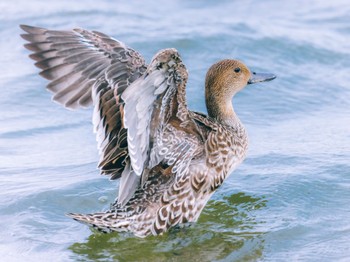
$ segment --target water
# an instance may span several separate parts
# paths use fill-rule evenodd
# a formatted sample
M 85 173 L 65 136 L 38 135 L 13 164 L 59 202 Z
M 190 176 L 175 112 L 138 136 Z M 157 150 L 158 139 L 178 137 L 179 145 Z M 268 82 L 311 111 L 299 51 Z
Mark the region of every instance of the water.
M 0 0 L 1 63 L 0 128 L 0 219 L 2 227 L 0 234 L 0 253 L 2 261 L 244 261 L 348 261 L 350 257 L 350 101 L 350 6 L 346 0 L 322 1 L 166 1 L 159 2 L 143 1 L 50 1 Z M 247 87 L 234 100 L 236 110 L 248 130 L 251 142 L 248 158 L 221 187 L 204 210 L 198 223 L 189 228 L 175 230 L 162 236 L 140 239 L 124 234 L 98 234 L 64 216 L 66 212 L 87 212 L 105 210 L 115 197 L 118 184 L 98 175 L 96 143 L 91 124 L 91 110 L 71 112 L 51 102 L 49 93 L 43 89 L 47 82 L 39 77 L 19 36 L 21 23 L 59 29 L 67 29 L 79 26 L 104 32 L 120 39 L 141 52 L 148 61 L 161 48 L 174 47 L 179 50 L 190 72 L 187 95 L 191 109 L 205 112 L 203 93 L 204 78 L 207 68 L 214 62 L 223 58 L 239 58 L 253 69 L 275 73 L 279 77 L 272 82 Z

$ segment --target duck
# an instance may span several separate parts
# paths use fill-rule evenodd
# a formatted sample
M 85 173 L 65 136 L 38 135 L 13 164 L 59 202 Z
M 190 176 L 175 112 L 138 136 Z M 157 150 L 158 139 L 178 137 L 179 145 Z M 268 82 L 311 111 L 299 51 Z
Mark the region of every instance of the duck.
M 205 77 L 205 101 L 208 114 L 188 110 L 186 95 L 186 85 L 188 78 L 188 71 L 178 51 L 173 48 L 163 49 L 156 53 L 148 65 L 141 54 L 118 40 L 98 31 L 91 31 L 80 28 L 69 30 L 51 30 L 39 27 L 20 25 L 24 33 L 20 36 L 28 42 L 23 46 L 32 52 L 29 57 L 35 61 L 35 66 L 41 69 L 40 75 L 50 81 L 46 87 L 52 94 L 53 101 L 71 110 L 93 107 L 93 117 L 92 121 L 100 157 L 98 165 L 101 174 L 108 176 L 112 180 L 119 179 L 119 188 L 118 195 L 107 211 L 88 214 L 70 213 L 66 215 L 77 221 L 103 232 L 128 232 L 142 238 L 152 235 L 161 235 L 174 227 L 196 222 L 209 199 L 225 180 L 246 157 L 248 146 L 247 132 L 233 109 L 232 98 L 247 85 L 276 79 L 274 74 L 252 72 L 243 62 L 233 59 L 227 59 L 217 62 L 210 67 Z

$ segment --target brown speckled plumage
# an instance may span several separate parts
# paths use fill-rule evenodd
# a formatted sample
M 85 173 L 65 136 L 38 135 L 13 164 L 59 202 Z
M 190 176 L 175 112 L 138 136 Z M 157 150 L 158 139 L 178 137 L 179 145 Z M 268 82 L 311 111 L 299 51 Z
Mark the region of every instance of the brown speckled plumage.
M 176 49 L 165 49 L 156 54 L 148 66 L 141 55 L 121 42 L 99 32 L 76 29 L 69 31 L 56 31 L 28 26 L 20 26 L 26 33 L 21 36 L 31 43 L 24 46 L 34 52 L 29 56 L 36 61 L 35 65 L 43 70 L 40 75 L 51 81 L 47 87 L 53 94 L 53 100 L 71 109 L 94 106 L 93 123 L 97 139 L 100 156 L 99 167 L 102 174 L 110 175 L 111 179 L 120 179 L 119 197 L 107 212 L 88 214 L 68 214 L 74 219 L 94 227 L 104 232 L 117 231 L 129 231 L 140 237 L 161 234 L 177 224 L 195 222 L 209 199 L 215 191 L 245 157 L 248 145 L 246 131 L 234 111 L 232 105 L 232 97 L 248 83 L 271 80 L 275 76 L 269 75 L 258 78 L 243 64 L 236 60 L 224 60 L 215 64 L 209 69 L 206 79 L 206 102 L 209 116 L 187 110 L 185 91 L 188 73 Z

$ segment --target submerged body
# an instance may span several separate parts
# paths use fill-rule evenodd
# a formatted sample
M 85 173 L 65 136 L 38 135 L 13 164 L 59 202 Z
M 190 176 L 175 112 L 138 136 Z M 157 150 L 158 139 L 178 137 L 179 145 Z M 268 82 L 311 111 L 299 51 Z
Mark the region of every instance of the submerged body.
M 206 102 L 209 116 L 187 110 L 185 94 L 187 71 L 176 49 L 165 49 L 156 54 L 148 66 L 140 54 L 118 41 L 98 32 L 92 32 L 81 29 L 70 31 L 55 31 L 27 26 L 21 26 L 27 33 L 21 36 L 30 42 L 26 47 L 34 53 L 30 57 L 37 61 L 36 66 L 42 69 L 41 75 L 51 81 L 47 88 L 54 93 L 53 100 L 71 109 L 94 105 L 93 122 L 101 158 L 99 164 L 102 174 L 110 175 L 112 179 L 120 179 L 119 195 L 115 202 L 107 212 L 88 214 L 68 214 L 74 219 L 94 227 L 104 232 L 117 231 L 129 231 L 140 237 L 161 234 L 177 224 L 196 221 L 208 200 L 215 191 L 245 157 L 248 143 L 245 129 L 234 112 L 231 101 L 234 95 L 249 83 L 272 80 L 276 77 L 269 74 L 261 75 L 253 73 L 242 63 L 236 60 L 223 60 L 213 65 L 209 70 L 206 77 Z

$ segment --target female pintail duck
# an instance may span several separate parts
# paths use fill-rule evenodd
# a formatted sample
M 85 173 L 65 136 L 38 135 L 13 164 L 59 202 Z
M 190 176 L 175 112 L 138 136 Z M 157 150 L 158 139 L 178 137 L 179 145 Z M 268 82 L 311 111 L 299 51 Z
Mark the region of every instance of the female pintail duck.
M 188 73 L 176 49 L 167 49 L 159 51 L 148 66 L 140 54 L 119 41 L 99 32 L 76 29 L 69 31 L 56 31 L 22 25 L 21 27 L 26 33 L 21 36 L 30 43 L 24 46 L 33 52 L 30 56 L 41 70 L 40 75 L 51 81 L 46 88 L 53 93 L 53 100 L 70 109 L 85 108 L 94 105 L 93 122 L 100 154 L 99 167 L 102 174 L 110 175 L 110 179 L 120 179 L 119 194 L 109 211 L 85 215 L 72 213 L 67 215 L 78 221 L 87 224 L 104 232 L 119 231 L 129 231 L 140 237 L 151 235 L 159 235 L 178 224 L 196 221 L 207 202 L 215 191 L 232 172 L 245 158 L 248 143 L 246 131 L 235 113 L 231 102 L 234 95 L 248 84 L 275 79 L 275 75 L 252 73 L 243 63 L 236 60 L 223 60 L 211 66 L 206 76 L 205 87 L 205 96 L 208 115 L 190 111 L 187 107 L 185 92 Z

